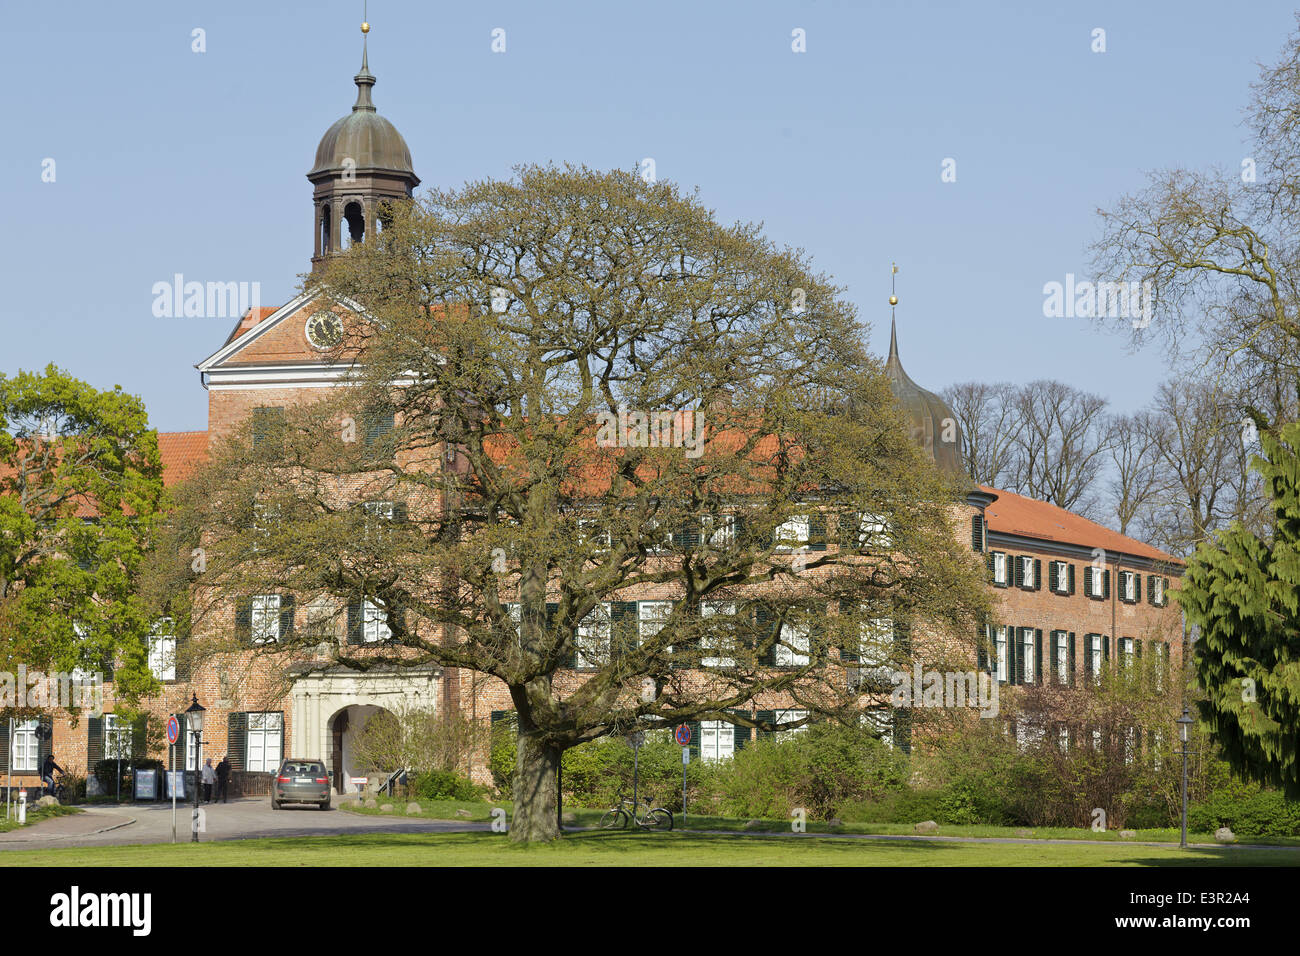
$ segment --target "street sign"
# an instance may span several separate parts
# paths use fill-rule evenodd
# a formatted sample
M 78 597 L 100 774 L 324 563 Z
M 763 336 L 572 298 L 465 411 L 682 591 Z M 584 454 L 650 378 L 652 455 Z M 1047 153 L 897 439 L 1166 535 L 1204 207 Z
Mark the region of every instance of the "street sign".
M 688 725 L 684 724 L 678 726 L 675 731 L 675 739 L 678 744 L 685 747 L 690 743 L 691 737 L 691 732 Z
M 175 715 L 170 715 L 167 724 L 167 738 L 169 745 L 174 745 L 177 741 L 179 737 L 180 731 L 178 719 Z
M 683 746 L 682 751 L 682 762 L 684 766 L 689 765 L 690 761 L 690 751 L 689 747 Z
M 638 748 L 642 746 L 644 742 L 644 731 L 635 731 L 627 737 L 630 743 L 634 748 Z

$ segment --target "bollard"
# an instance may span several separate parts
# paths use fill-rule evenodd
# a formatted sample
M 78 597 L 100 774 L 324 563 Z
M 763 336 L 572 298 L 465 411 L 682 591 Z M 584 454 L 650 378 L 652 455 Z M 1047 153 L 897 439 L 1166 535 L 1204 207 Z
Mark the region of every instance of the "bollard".
M 20 789 L 18 805 L 18 821 L 19 825 L 25 824 L 27 801 L 27 793 L 26 789 Z

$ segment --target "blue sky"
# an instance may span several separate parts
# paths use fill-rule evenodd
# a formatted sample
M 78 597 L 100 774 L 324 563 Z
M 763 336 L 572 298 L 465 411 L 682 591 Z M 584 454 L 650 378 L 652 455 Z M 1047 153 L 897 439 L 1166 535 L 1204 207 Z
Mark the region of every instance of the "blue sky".
M 658 175 L 695 188 L 722 220 L 762 220 L 771 239 L 805 248 L 858 306 L 878 352 L 888 349 L 889 263 L 898 261 L 900 350 L 911 377 L 935 391 L 956 380 L 1057 378 L 1104 395 L 1121 411 L 1144 405 L 1168 369 L 1157 348 L 1131 355 L 1124 340 L 1080 320 L 1043 318 L 1043 284 L 1087 273 L 1087 246 L 1099 230 L 1095 209 L 1142 185 L 1144 171 L 1168 166 L 1237 168 L 1248 150 L 1240 116 L 1259 62 L 1273 62 L 1296 21 L 1287 3 L 1252 3 L 1248 8 L 1198 2 L 1043 4 L 850 3 L 833 0 L 446 4 L 371 0 L 370 60 L 378 109 L 402 131 L 426 187 L 508 175 L 515 163 L 552 161 L 627 168 L 653 157 Z M 311 188 L 305 178 L 322 132 L 352 106 L 360 50 L 361 2 L 3 2 L 7 97 L 0 179 L 5 215 L 0 244 L 6 290 L 0 305 L 0 372 L 53 363 L 102 388 L 117 384 L 144 397 L 155 425 L 164 431 L 206 428 L 206 396 L 193 365 L 221 346 L 232 320 L 154 318 L 152 286 L 181 272 L 187 280 L 260 282 L 263 305 L 290 299 L 311 255 Z M 943 159 L 956 159 L 957 182 L 941 182 Z M 805 30 L 807 53 L 791 52 L 791 31 Z M 492 53 L 492 30 L 505 29 L 506 53 Z M 1096 27 L 1106 30 L 1106 53 L 1090 50 Z M 191 52 L 194 28 L 205 30 L 206 53 Z M 41 181 L 46 158 L 55 160 L 55 182 Z

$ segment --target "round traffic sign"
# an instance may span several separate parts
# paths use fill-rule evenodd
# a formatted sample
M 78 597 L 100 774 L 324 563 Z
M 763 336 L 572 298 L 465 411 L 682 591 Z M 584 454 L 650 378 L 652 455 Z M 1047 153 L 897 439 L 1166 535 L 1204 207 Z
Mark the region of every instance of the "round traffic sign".
M 688 745 L 691 739 L 691 732 L 688 725 L 684 724 L 678 726 L 675 731 L 675 738 L 677 743 L 683 747 Z
M 175 744 L 179 737 L 180 731 L 178 719 L 175 715 L 170 715 L 167 724 L 167 738 L 169 744 Z

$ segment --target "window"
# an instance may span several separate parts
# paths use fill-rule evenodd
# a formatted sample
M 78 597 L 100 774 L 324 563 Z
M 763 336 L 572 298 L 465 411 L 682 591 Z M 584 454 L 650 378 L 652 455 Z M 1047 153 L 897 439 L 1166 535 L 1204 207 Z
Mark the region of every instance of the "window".
M 34 773 L 38 772 L 38 718 L 25 721 L 16 721 L 13 726 L 10 757 L 10 769 L 14 772 L 25 772 Z
M 281 600 L 280 595 L 256 595 L 251 600 L 251 638 L 253 643 L 260 644 L 278 641 L 280 637 L 280 622 Z
M 392 636 L 385 609 L 365 599 L 362 605 L 361 635 L 364 643 L 380 643 L 390 640 Z
M 1126 729 L 1124 736 L 1124 761 L 1126 765 L 1131 765 L 1135 759 L 1137 747 L 1137 732 L 1136 728 L 1130 727 Z
M 1065 753 L 1069 752 L 1070 738 L 1069 728 L 1063 724 L 1058 727 L 1058 747 L 1061 753 Z
M 104 739 L 104 747 L 103 751 L 105 759 L 116 759 L 129 760 L 132 755 L 132 729 L 130 725 L 119 719 L 118 715 L 107 713 L 103 717 Z
M 1009 628 L 1003 626 L 997 628 L 996 639 L 996 675 L 999 682 L 1005 683 L 1009 681 L 1008 658 L 1008 634 Z
M 279 712 L 248 713 L 248 721 L 246 758 L 248 770 L 258 772 L 273 772 L 278 768 L 281 758 L 283 734 L 283 714 Z
M 603 553 L 611 547 L 611 536 L 608 529 L 601 529 L 599 519 L 593 518 L 578 518 L 577 525 L 579 543 L 585 546 L 591 546 L 596 553 Z
M 892 543 L 892 538 L 885 515 L 876 513 L 862 512 L 857 515 L 858 527 L 857 537 L 859 549 L 865 549 L 872 547 L 889 547 Z
M 1058 683 L 1065 685 L 1069 683 L 1069 636 L 1067 631 L 1056 631 L 1054 639 L 1056 662 L 1056 670 Z
M 1164 678 L 1166 669 L 1168 665 L 1169 646 L 1166 642 L 1156 641 L 1151 645 L 1155 656 L 1154 665 L 1154 675 L 1155 689 L 1159 692 L 1164 692 Z
M 1103 636 L 1098 634 L 1092 634 L 1087 637 L 1090 669 L 1094 682 L 1099 682 L 1102 671 L 1103 659 Z
M 789 551 L 808 544 L 810 535 L 810 523 L 808 515 L 798 515 L 792 517 L 777 527 L 775 532 L 776 550 L 781 551 Z
M 701 519 L 704 539 L 709 548 L 721 550 L 734 547 L 736 540 L 736 519 L 734 515 L 719 515 L 715 516 L 705 516 Z
M 1102 599 L 1106 597 L 1109 572 L 1104 567 L 1089 566 L 1087 575 L 1089 580 L 1088 590 L 1090 596 L 1096 599 Z
M 1167 605 L 1166 586 L 1167 588 L 1167 579 L 1161 576 L 1151 575 L 1149 578 L 1149 600 L 1154 606 L 1163 607 Z
M 1121 599 L 1127 603 L 1137 603 L 1139 592 L 1138 576 L 1135 572 L 1129 571 L 1119 571 L 1120 594 Z
M 253 502 L 253 523 L 254 541 L 252 547 L 253 552 L 261 551 L 261 543 L 269 542 L 274 531 L 278 528 L 280 517 L 279 507 L 262 502 Z
M 1098 751 L 1102 749 L 1102 733 L 1100 729 L 1094 729 L 1091 733 L 1092 746 L 1093 750 Z
M 1051 565 L 1052 589 L 1057 594 L 1071 594 L 1070 581 L 1073 567 L 1070 563 L 1063 561 L 1052 561 Z
M 800 709 L 781 709 L 774 712 L 774 723 L 778 725 L 804 719 L 808 717 L 808 711 Z M 799 727 L 784 731 L 781 733 L 801 733 L 806 731 L 808 725 L 805 724 Z
M 800 624 L 784 624 L 781 629 L 779 642 L 773 648 L 775 666 L 794 667 L 806 666 L 809 662 L 809 641 L 810 625 L 806 623 Z
M 147 642 L 148 666 L 155 678 L 161 681 L 171 681 L 176 679 L 176 639 L 172 631 L 172 620 L 166 619 L 156 624 Z
M 996 551 L 991 553 L 993 577 L 994 584 L 998 586 L 1005 587 L 1009 585 L 1008 562 L 1008 554 Z
M 611 631 L 611 604 L 603 603 L 598 605 L 579 623 L 576 636 L 577 648 L 575 654 L 575 667 L 580 668 L 595 669 L 609 662 Z
M 1037 662 L 1035 656 L 1035 633 L 1033 628 L 1021 628 L 1021 638 L 1022 652 L 1021 659 L 1024 663 L 1023 670 L 1023 682 L 1029 684 L 1034 682 Z
M 731 758 L 734 754 L 735 730 L 734 726 L 724 721 L 700 721 L 700 758 L 708 763 Z
M 670 617 L 672 610 L 672 601 L 640 601 L 638 605 L 638 631 L 639 641 L 642 646 L 656 636 L 662 629 L 665 621 Z
M 894 637 L 894 627 L 892 618 L 872 618 L 861 624 L 861 660 L 864 668 L 875 668 L 879 672 L 889 672 L 893 653 Z
M 718 631 L 702 635 L 700 648 L 707 653 L 711 651 L 720 656 L 702 656 L 701 667 L 735 667 L 735 658 L 721 655 L 730 650 L 733 638 L 725 632 L 731 627 L 731 621 L 720 625 Z M 717 616 L 735 616 L 737 607 L 734 602 L 703 601 L 700 605 L 700 615 L 702 619 Z
M 1035 569 L 1036 561 L 1032 556 L 1026 555 L 1019 556 L 1022 584 L 1023 589 L 1036 589 Z
M 887 707 L 873 707 L 864 711 L 861 717 L 861 724 L 875 732 L 883 742 L 892 748 L 894 743 L 892 711 Z
M 1157 771 L 1162 770 L 1163 760 L 1162 756 L 1165 742 L 1164 737 L 1164 730 L 1157 729 L 1151 732 L 1150 745 L 1153 761 L 1153 768 Z

